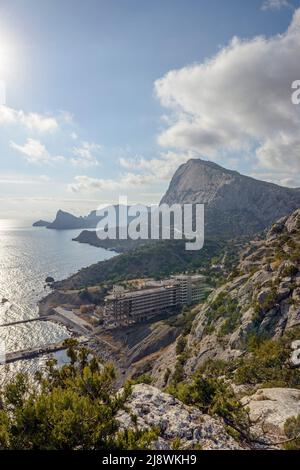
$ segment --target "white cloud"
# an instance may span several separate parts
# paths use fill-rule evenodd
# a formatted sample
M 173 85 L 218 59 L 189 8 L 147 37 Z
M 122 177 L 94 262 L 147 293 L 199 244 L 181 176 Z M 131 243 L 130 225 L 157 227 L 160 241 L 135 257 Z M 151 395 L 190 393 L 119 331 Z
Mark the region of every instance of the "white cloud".
M 184 153 L 178 153 L 170 151 L 161 154 L 160 158 L 146 159 L 142 157 L 132 158 L 126 158 L 122 157 L 119 160 L 121 166 L 127 169 L 133 169 L 137 171 L 141 171 L 145 175 L 152 176 L 154 181 L 159 181 L 168 180 L 172 177 L 178 166 L 184 163 L 191 158 L 195 157 L 195 153 L 188 151 Z
M 30 138 L 27 138 L 26 142 L 22 145 L 17 144 L 11 140 L 10 147 L 17 151 L 17 152 L 21 153 L 28 163 L 35 164 L 51 164 L 56 162 L 60 162 L 66 159 L 62 156 L 54 156 L 49 153 L 44 144 L 43 144 L 38 140 Z
M 0 125 L 5 124 L 20 124 L 26 128 L 31 131 L 45 132 L 52 132 L 58 129 L 59 125 L 58 123 L 58 119 L 52 116 L 47 116 L 36 113 L 26 113 L 21 110 L 17 110 L 1 104 L 0 109 Z
M 18 185 L 29 184 L 31 185 L 36 184 L 43 184 L 46 182 L 48 182 L 52 180 L 46 175 L 42 175 L 32 176 L 20 174 L 15 174 L 3 175 L 3 173 L 0 177 L 0 183 L 3 184 L 7 184 L 9 185 L 14 184 Z
M 83 175 L 76 176 L 73 183 L 69 184 L 68 189 L 74 192 L 85 192 L 110 191 L 133 190 L 137 188 L 150 187 L 158 182 L 169 181 L 178 166 L 194 156 L 190 151 L 182 154 L 169 151 L 161 154 L 160 158 L 146 159 L 142 157 L 130 158 L 123 157 L 119 159 L 119 164 L 129 172 L 123 173 L 116 179 L 93 178 Z
M 269 38 L 260 36 L 250 40 L 242 40 L 235 38 L 215 56 L 201 63 L 170 71 L 155 83 L 156 94 L 161 103 L 169 112 L 166 128 L 159 134 L 158 143 L 165 147 L 179 149 L 183 152 L 192 151 L 213 159 L 232 154 L 248 154 L 254 148 L 258 149 L 252 164 L 262 168 L 287 170 L 292 174 L 300 171 L 300 106 L 293 105 L 291 101 L 291 85 L 293 81 L 300 78 L 300 8 L 295 13 L 291 24 L 286 33 Z
M 69 185 L 68 189 L 73 192 L 85 192 L 110 191 L 122 190 L 127 189 L 150 185 L 154 182 L 153 176 L 149 175 L 142 175 L 131 173 L 126 173 L 116 180 L 111 179 L 93 178 L 87 176 L 81 175 L 74 177 L 75 182 Z
M 283 8 L 294 8 L 288 0 L 266 0 L 263 2 L 262 9 L 263 10 L 280 10 Z
M 85 141 L 79 146 L 73 148 L 72 152 L 74 157 L 70 159 L 70 163 L 74 166 L 85 168 L 93 166 L 97 166 L 100 164 L 96 156 L 100 152 L 102 151 L 102 147 L 96 143 L 90 142 Z

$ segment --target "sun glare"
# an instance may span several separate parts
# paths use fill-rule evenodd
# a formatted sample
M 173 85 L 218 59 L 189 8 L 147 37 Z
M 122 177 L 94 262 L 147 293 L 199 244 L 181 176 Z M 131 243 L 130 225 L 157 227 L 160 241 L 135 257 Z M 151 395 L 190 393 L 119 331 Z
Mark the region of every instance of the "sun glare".
M 10 74 L 12 70 L 13 60 L 14 55 L 12 42 L 11 41 L 9 37 L 1 34 L 1 31 L 0 34 L 0 79 L 2 79 L 6 77 Z

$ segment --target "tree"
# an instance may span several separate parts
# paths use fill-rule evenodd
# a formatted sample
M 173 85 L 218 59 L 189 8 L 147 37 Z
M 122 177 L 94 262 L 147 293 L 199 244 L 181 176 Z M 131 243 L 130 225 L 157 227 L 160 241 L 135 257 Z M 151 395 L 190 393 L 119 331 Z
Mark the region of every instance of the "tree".
M 134 427 L 120 432 L 116 414 L 123 406 L 130 392 L 130 386 L 125 386 L 122 393 L 116 393 L 114 389 L 115 371 L 113 365 L 109 364 L 104 365 L 95 357 L 90 358 L 89 352 L 86 348 L 76 349 L 75 341 L 68 341 L 68 352 L 71 362 L 59 369 L 55 360 L 48 360 L 46 374 L 40 373 L 36 374 L 34 386 L 25 374 L 20 374 L 0 392 L 0 449 L 37 449 L 52 450 L 83 449 L 130 449 L 148 448 L 155 435 L 155 431 L 148 431 L 138 430 Z

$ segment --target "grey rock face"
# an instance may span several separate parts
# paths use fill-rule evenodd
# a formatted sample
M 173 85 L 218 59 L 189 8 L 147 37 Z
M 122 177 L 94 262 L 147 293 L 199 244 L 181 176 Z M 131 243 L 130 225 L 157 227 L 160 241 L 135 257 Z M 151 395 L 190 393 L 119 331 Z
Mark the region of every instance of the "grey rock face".
M 186 365 L 186 373 L 191 373 L 201 365 L 209 358 L 228 360 L 242 354 L 245 350 L 247 334 L 255 329 L 260 334 L 266 334 L 270 337 L 277 338 L 289 330 L 300 325 L 300 229 L 296 230 L 300 223 L 300 211 L 297 210 L 289 216 L 276 223 L 268 232 L 265 240 L 250 244 L 241 255 L 241 260 L 237 267 L 238 276 L 223 285 L 212 293 L 205 304 L 199 305 L 188 342 L 191 353 Z M 215 315 L 217 307 L 215 302 L 221 294 L 223 305 L 232 301 L 236 303 L 236 311 L 231 313 L 235 318 L 232 328 L 223 333 L 226 320 L 226 310 L 222 310 L 222 315 Z M 209 323 L 209 318 L 214 318 L 213 322 Z
M 119 412 L 117 416 L 121 429 L 133 428 L 132 414 L 136 416 L 138 429 L 147 429 L 155 427 L 160 429 L 158 440 L 153 444 L 153 448 L 160 449 L 172 449 L 172 443 L 175 438 L 179 438 L 181 442 L 181 449 L 191 449 L 196 445 L 201 445 L 202 448 L 207 450 L 214 449 L 241 449 L 240 445 L 225 431 L 224 427 L 220 421 L 208 415 L 201 413 L 201 411 L 195 408 L 187 406 L 172 396 L 152 386 L 144 384 L 133 385 L 132 393 L 126 403 L 126 410 Z
M 267 388 L 257 390 L 256 393 L 249 397 L 245 397 L 242 399 L 242 403 L 249 408 L 251 421 L 258 427 L 269 435 L 270 438 L 275 437 L 284 437 L 284 424 L 287 419 L 300 414 L 300 390 L 289 388 Z
M 262 230 L 272 223 L 300 207 L 300 190 L 281 187 L 277 185 L 252 178 L 242 175 L 235 171 L 228 170 L 214 163 L 198 159 L 192 159 L 178 168 L 171 181 L 168 190 L 160 202 L 169 204 L 200 203 L 205 204 L 206 233 L 230 236 L 243 234 L 250 235 Z M 273 230 L 273 235 L 280 231 L 285 219 L 281 219 Z M 289 230 L 294 230 L 296 222 L 290 221 Z

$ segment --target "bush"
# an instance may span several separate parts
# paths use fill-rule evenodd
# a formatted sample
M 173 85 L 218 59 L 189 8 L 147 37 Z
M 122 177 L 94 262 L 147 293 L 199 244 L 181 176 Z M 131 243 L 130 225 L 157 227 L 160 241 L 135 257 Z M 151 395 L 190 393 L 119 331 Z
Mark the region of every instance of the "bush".
M 90 359 L 90 352 L 85 348 L 76 350 L 76 340 L 67 340 L 70 363 L 58 369 L 55 360 L 48 360 L 46 377 L 40 373 L 36 374 L 37 385 L 32 385 L 25 374 L 18 374 L 15 379 L 1 390 L 0 397 L 1 406 L 0 415 L 0 449 L 36 450 L 108 449 L 131 449 L 148 448 L 155 435 L 154 431 L 142 431 L 133 428 L 120 433 L 116 413 L 123 408 L 126 399 L 130 392 L 130 386 L 125 386 L 123 393 L 117 395 L 114 388 L 115 374 L 114 368 L 111 364 L 103 365 L 94 357 Z
M 153 380 L 150 374 L 145 373 L 136 378 L 131 381 L 132 384 L 146 384 L 151 385 L 151 384 Z
M 176 348 L 176 355 L 178 355 L 184 352 L 187 344 L 187 340 L 186 337 L 182 336 L 180 336 L 177 341 Z
M 241 310 L 236 299 L 232 299 L 230 295 L 225 292 L 221 292 L 210 306 L 206 313 L 207 319 L 207 323 L 205 329 L 205 333 L 208 334 L 211 332 L 214 327 L 215 322 L 221 318 L 226 319 L 221 327 L 219 335 L 223 336 L 230 333 L 234 331 L 238 325 L 241 317 Z
M 291 347 L 291 343 L 294 339 L 298 339 L 300 335 L 299 329 L 295 329 L 294 331 L 284 335 L 283 337 L 275 340 L 261 338 L 253 334 L 248 341 L 248 347 L 249 355 L 239 360 L 236 365 L 236 372 L 234 378 L 237 384 L 253 384 L 251 385 L 261 384 L 266 387 L 289 387 L 300 388 L 300 371 L 290 365 Z
M 222 380 L 215 378 L 206 376 L 199 372 L 192 378 L 191 382 L 185 383 L 180 383 L 175 386 L 168 387 L 168 391 L 177 398 L 188 405 L 192 405 L 197 407 L 204 413 L 221 417 L 226 425 L 228 431 L 236 438 L 243 440 L 250 440 L 250 422 L 248 413 L 236 397 L 231 387 Z
M 288 439 L 292 439 L 291 441 L 284 444 L 284 448 L 287 450 L 300 450 L 300 415 L 296 416 L 298 417 L 292 417 L 288 419 L 285 423 L 284 428 L 285 433 Z

